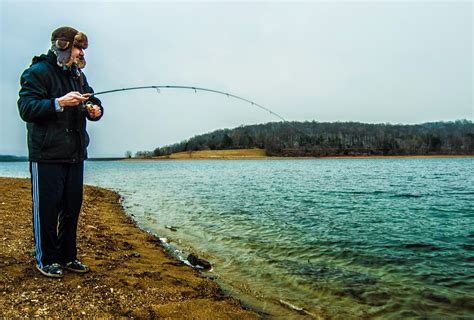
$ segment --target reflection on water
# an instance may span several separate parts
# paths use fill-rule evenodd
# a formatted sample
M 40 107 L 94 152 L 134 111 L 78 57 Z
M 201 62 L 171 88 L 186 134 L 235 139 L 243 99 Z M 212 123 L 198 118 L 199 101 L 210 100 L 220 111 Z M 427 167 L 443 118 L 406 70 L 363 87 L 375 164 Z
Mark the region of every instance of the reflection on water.
M 124 206 L 129 213 L 133 213 L 141 226 L 150 231 L 175 240 L 177 245 L 185 250 L 196 250 L 214 263 L 214 273 L 230 288 L 250 293 L 263 301 L 283 301 L 311 312 L 344 318 L 371 317 L 397 318 L 410 317 L 449 318 L 474 316 L 474 158 L 453 159 L 349 159 L 261 161 L 88 162 L 86 166 L 86 182 L 118 190 L 124 197 Z M 0 164 L 0 174 L 14 170 Z M 166 229 L 166 224 L 177 227 L 176 233 Z

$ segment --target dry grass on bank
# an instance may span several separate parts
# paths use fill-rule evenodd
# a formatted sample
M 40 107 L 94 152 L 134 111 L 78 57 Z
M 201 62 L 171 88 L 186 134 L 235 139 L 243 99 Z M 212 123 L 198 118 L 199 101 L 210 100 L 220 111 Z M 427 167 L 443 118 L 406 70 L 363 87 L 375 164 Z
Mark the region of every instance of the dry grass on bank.
M 265 153 L 265 149 L 236 149 L 232 150 L 209 150 L 186 152 L 182 152 L 176 153 L 166 156 L 155 157 L 152 159 L 166 159 L 175 160 L 198 159 L 217 159 L 224 160 L 247 159 L 263 159 L 268 158 Z

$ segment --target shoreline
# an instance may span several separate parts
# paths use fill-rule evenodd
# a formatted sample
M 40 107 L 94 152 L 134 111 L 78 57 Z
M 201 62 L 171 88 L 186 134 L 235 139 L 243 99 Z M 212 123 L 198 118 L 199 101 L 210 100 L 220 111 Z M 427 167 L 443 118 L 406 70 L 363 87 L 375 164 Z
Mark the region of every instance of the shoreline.
M 264 149 L 233 149 L 231 150 L 207 150 L 188 152 L 182 152 L 176 153 L 166 156 L 140 157 L 134 158 L 124 158 L 123 161 L 131 161 L 135 160 L 144 161 L 162 161 L 185 160 L 304 160 L 327 159 L 390 159 L 433 158 L 472 158 L 474 155 L 468 155 L 464 154 L 460 155 L 391 155 L 387 156 L 379 155 L 375 155 L 339 156 L 301 157 L 295 156 L 286 157 L 284 156 L 267 156 Z
M 337 159 L 414 159 L 418 158 L 422 159 L 443 158 L 474 158 L 474 155 L 406 155 L 404 156 L 335 156 L 313 157 L 285 157 L 275 156 L 253 157 L 212 157 L 204 158 L 206 157 L 196 158 L 163 158 L 159 157 L 143 158 L 124 158 L 117 161 L 170 161 L 195 160 L 314 160 Z
M 225 293 L 219 285 L 194 269 L 177 260 L 168 253 L 160 240 L 139 228 L 135 222 L 125 212 L 119 203 L 120 196 L 113 191 L 88 185 L 84 187 L 84 200 L 78 225 L 78 258 L 91 266 L 91 272 L 81 275 L 68 272 L 63 279 L 51 279 L 43 276 L 34 269 L 30 179 L 12 178 L 0 177 L 0 225 L 4 233 L 2 237 L 4 245 L 0 248 L 1 268 L 0 283 L 3 289 L 0 299 L 1 317 L 95 317 L 186 318 L 201 319 L 217 317 L 224 319 L 259 319 L 260 315 L 243 307 L 241 302 Z
M 125 158 L 117 161 L 189 161 L 224 160 L 228 161 L 243 160 L 269 161 L 290 160 L 302 160 L 300 161 L 309 160 L 345 160 L 356 159 L 360 160 L 369 159 L 426 159 L 469 158 L 474 158 L 474 155 L 415 155 L 411 156 L 338 156 L 316 157 L 278 157 L 274 156 L 256 157 L 216 157 L 184 158 L 160 158 L 156 157 L 148 158 Z

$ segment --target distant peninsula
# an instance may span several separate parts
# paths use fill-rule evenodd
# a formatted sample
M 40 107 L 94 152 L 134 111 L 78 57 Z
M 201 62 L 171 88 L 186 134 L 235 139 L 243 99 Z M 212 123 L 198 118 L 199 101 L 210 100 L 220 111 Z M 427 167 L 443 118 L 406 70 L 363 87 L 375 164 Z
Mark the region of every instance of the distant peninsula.
M 474 123 L 469 120 L 457 120 L 450 122 L 442 121 L 411 125 L 397 124 L 371 124 L 355 122 L 275 122 L 263 124 L 242 126 L 232 129 L 223 129 L 195 136 L 181 142 L 157 148 L 152 151 L 140 151 L 135 154 L 136 158 L 181 159 L 192 158 L 196 159 L 205 158 L 222 158 L 226 159 L 275 157 L 348 157 L 395 156 L 446 156 L 461 155 L 470 156 L 474 155 Z

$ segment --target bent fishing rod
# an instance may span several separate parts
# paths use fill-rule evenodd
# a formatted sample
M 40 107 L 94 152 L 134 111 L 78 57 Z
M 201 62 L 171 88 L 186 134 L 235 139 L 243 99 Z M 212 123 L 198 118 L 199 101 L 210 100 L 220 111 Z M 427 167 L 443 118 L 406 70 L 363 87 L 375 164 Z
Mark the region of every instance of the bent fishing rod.
M 244 101 L 265 111 L 277 117 L 282 120 L 295 130 L 304 135 L 308 135 L 297 128 L 282 116 L 268 108 L 261 105 L 253 101 L 227 92 L 211 89 L 199 87 L 191 86 L 164 85 L 163 85 L 152 85 L 148 86 L 142 86 L 121 88 L 98 92 L 92 93 L 89 95 L 94 96 L 112 93 L 116 92 L 136 90 L 149 89 L 155 89 L 159 94 L 161 89 L 185 89 L 194 90 L 197 94 L 197 91 L 202 91 L 214 93 L 223 95 Z
M 147 89 L 156 89 L 159 94 L 161 89 L 187 89 L 194 90 L 195 92 L 199 91 L 203 91 L 215 93 L 223 95 L 244 101 L 249 103 L 264 110 L 286 122 L 289 122 L 285 118 L 269 109 L 255 102 L 239 96 L 229 93 L 217 90 L 205 88 L 190 86 L 161 85 L 154 85 L 150 86 L 143 86 L 122 88 L 92 93 L 91 96 L 95 96 L 105 94 L 116 92 L 125 91 Z

